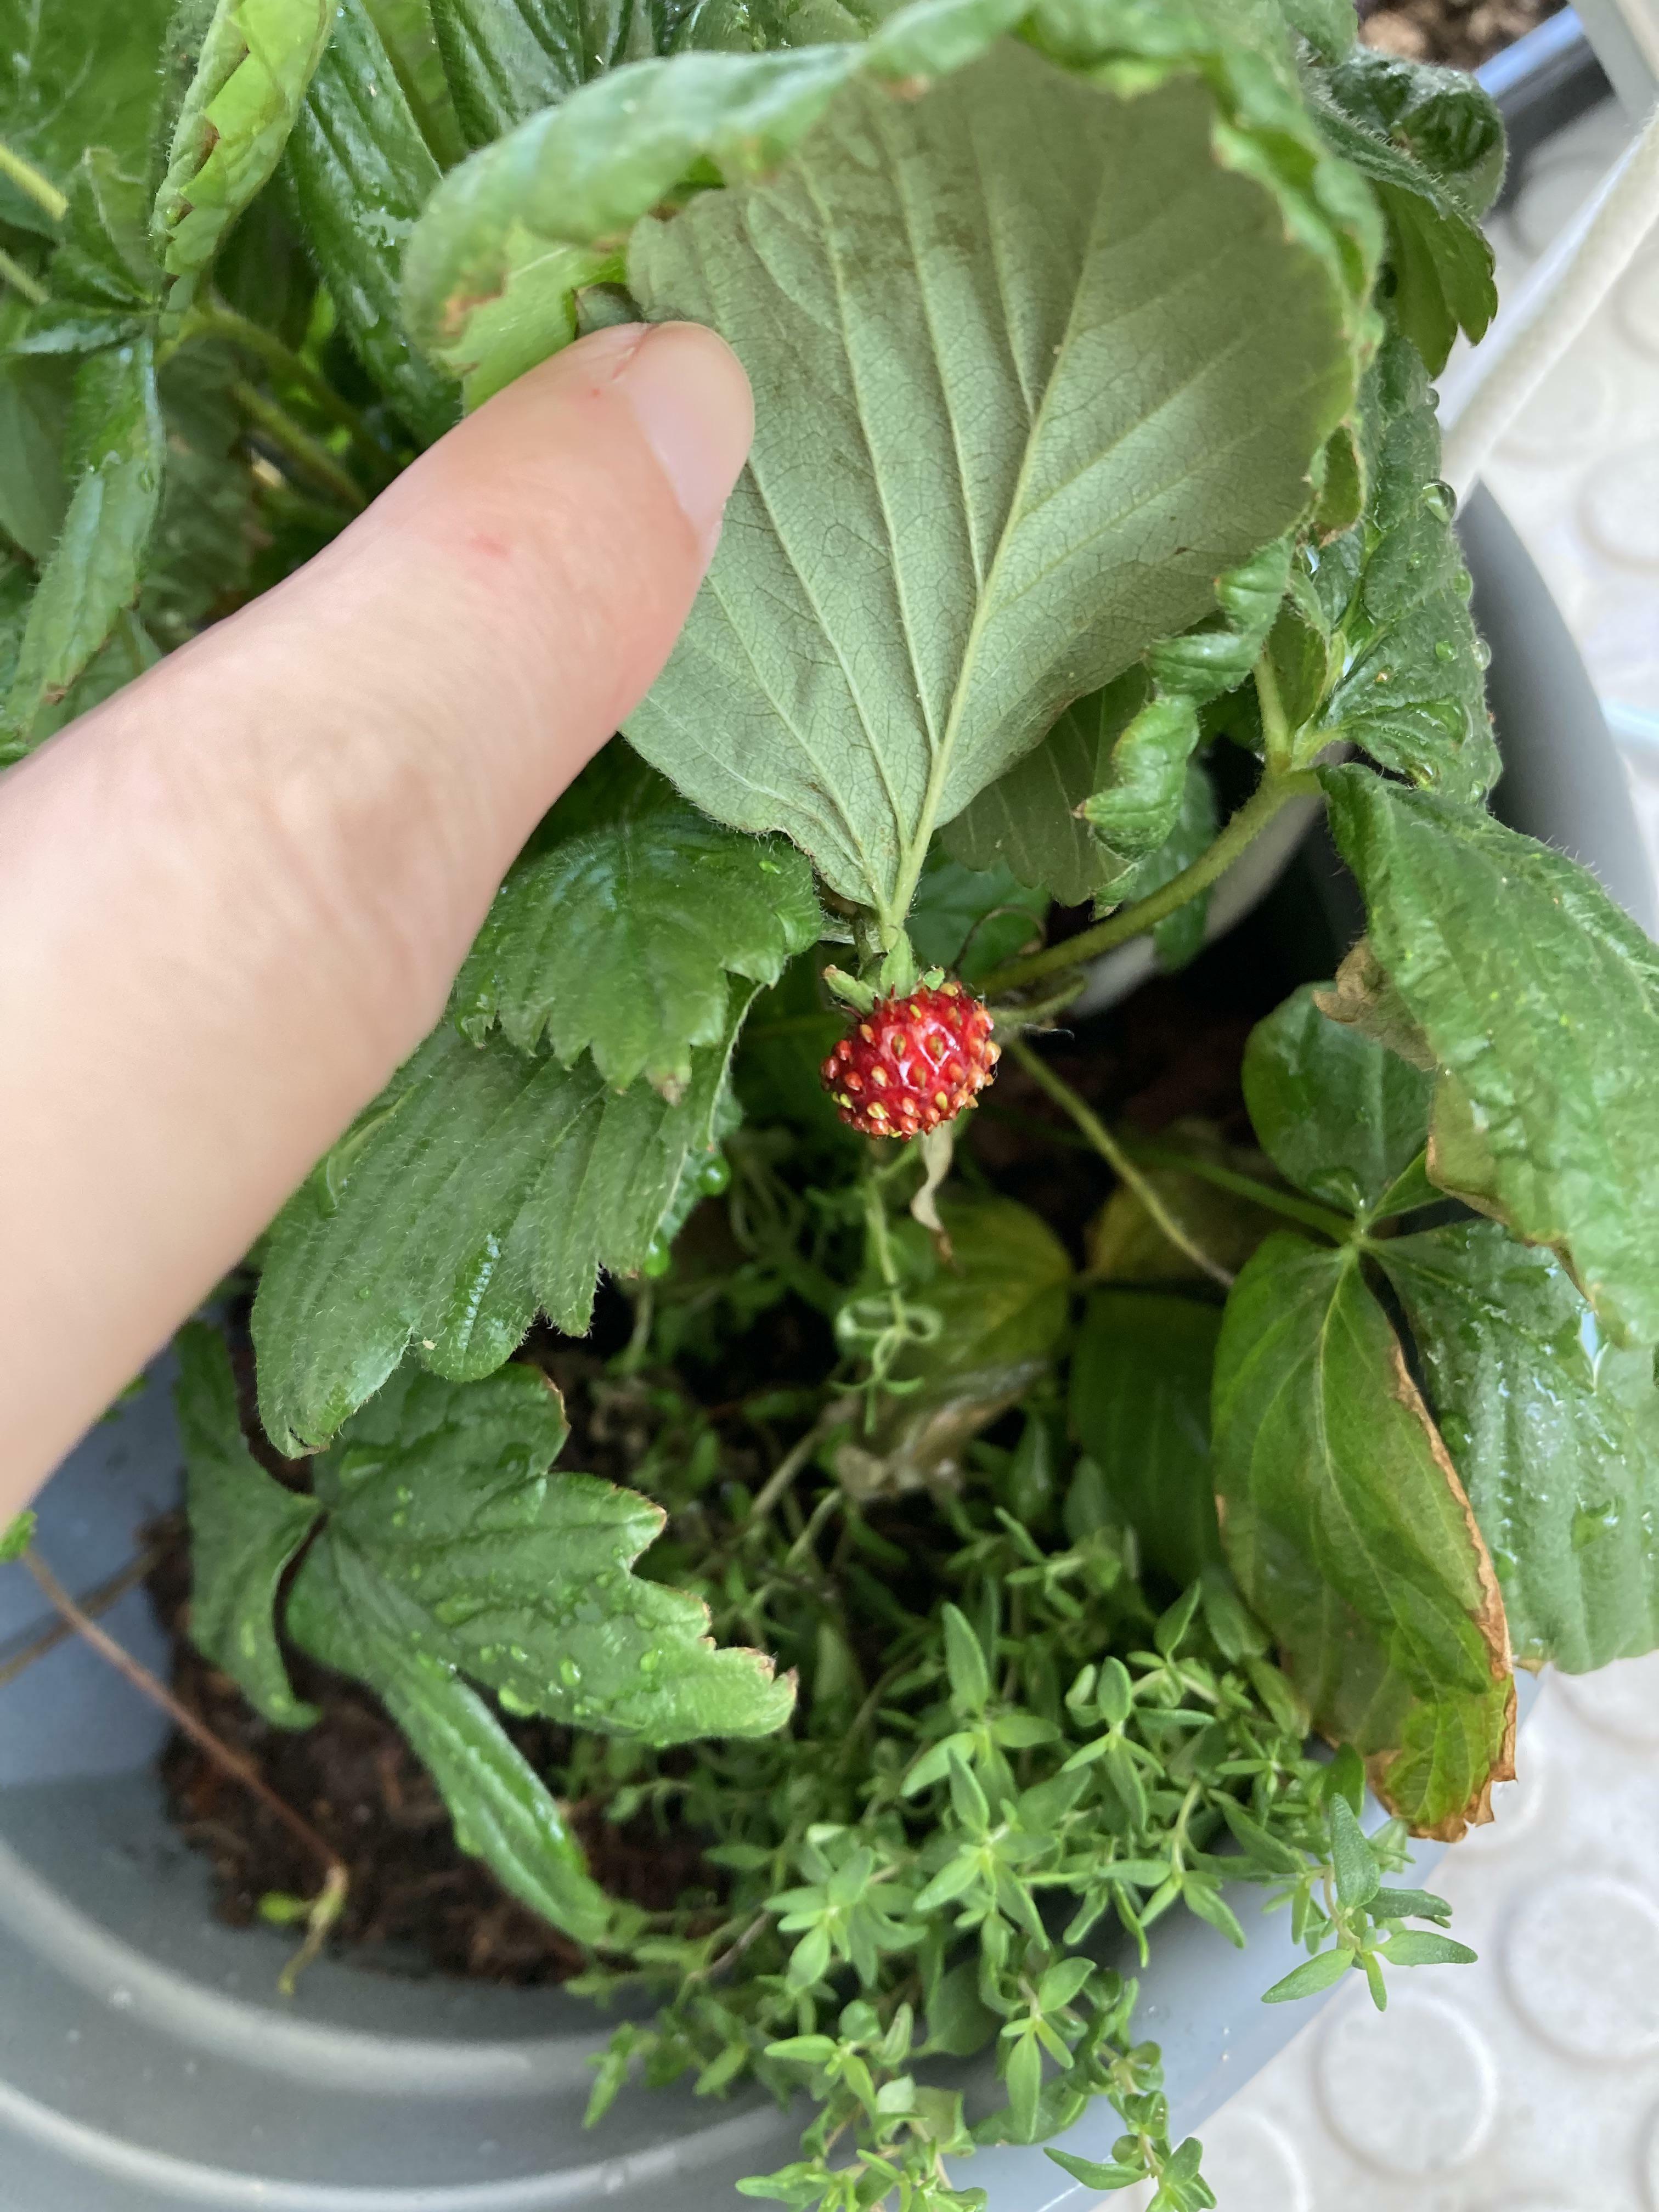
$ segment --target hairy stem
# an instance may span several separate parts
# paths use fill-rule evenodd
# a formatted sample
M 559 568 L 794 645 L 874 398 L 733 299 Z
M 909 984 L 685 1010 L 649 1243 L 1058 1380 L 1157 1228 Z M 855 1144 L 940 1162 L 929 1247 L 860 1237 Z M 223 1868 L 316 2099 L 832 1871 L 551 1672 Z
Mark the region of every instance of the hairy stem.
M 1013 1057 L 1066 1113 L 1123 1182 L 1133 1190 L 1158 1228 L 1173 1245 L 1221 1286 L 1231 1289 L 1234 1275 L 1205 1252 L 1169 1211 L 1150 1182 L 1085 1103 L 1049 1067 L 1023 1038 L 1015 1038 L 1007 1048 Z
M 70 204 L 65 195 L 45 175 L 0 139 L 0 176 L 4 176 L 45 211 L 54 224 L 63 222 Z
M 1318 778 L 1311 769 L 1266 776 L 1248 801 L 1234 813 L 1212 844 L 1194 863 L 1159 889 L 1121 909 L 1079 935 L 1004 965 L 984 980 L 980 989 L 988 997 L 1087 962 L 1146 933 L 1210 886 L 1231 866 L 1291 799 L 1319 793 Z
M 155 1676 L 106 1632 L 70 1594 L 32 1547 L 22 1554 L 23 1562 L 50 1602 L 69 1626 L 133 1686 L 167 1713 L 175 1725 L 213 1761 L 243 1786 L 325 1869 L 324 1886 L 307 1912 L 307 1932 L 301 1951 L 285 1971 L 278 1986 L 290 1995 L 298 1973 L 315 1956 L 345 1899 L 349 1876 L 345 1864 L 320 1834 L 267 1784 L 252 1763 L 228 1746 Z
M 1292 736 L 1284 707 L 1276 674 L 1268 654 L 1264 651 L 1255 664 L 1252 675 L 1261 711 L 1266 762 L 1269 776 L 1280 776 L 1289 769 L 1292 749 Z
M 329 450 L 274 401 L 245 380 L 239 380 L 232 386 L 232 395 L 255 429 L 293 465 L 320 487 L 325 487 L 353 514 L 361 512 L 368 502 L 362 489 Z
M 1342 1243 L 1352 1241 L 1357 1226 L 1352 1218 L 1317 1203 L 1278 1189 L 1251 1176 L 1174 1147 L 1146 1143 L 1135 1143 L 1132 1156 L 1147 1166 L 1170 1168 L 1188 1174 Z
M 9 252 L 0 248 L 0 276 L 31 304 L 37 307 L 46 304 L 50 295 L 46 288 L 42 284 Z
M 180 334 L 180 343 L 195 339 L 220 340 L 256 357 L 277 378 L 299 385 L 319 410 L 350 434 L 365 453 L 384 465 L 386 456 L 368 428 L 360 410 L 345 399 L 301 356 L 275 335 L 216 297 L 212 301 L 192 307 Z

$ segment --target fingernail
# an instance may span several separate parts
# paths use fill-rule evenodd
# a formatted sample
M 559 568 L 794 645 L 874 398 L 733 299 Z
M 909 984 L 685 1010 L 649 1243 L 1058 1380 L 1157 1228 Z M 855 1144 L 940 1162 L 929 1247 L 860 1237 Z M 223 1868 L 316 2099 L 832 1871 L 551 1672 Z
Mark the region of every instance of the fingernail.
M 652 327 L 618 368 L 615 388 L 625 396 L 706 556 L 714 551 L 727 498 L 747 456 L 753 432 L 752 399 L 746 374 L 734 353 L 717 334 L 699 325 L 676 322 Z

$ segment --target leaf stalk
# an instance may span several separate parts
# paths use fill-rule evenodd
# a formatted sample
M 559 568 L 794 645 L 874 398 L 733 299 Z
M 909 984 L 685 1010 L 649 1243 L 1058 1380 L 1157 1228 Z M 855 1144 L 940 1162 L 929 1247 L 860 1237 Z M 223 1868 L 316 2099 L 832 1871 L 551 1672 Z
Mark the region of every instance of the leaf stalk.
M 1003 965 L 983 981 L 981 989 L 988 998 L 1093 959 L 1148 932 L 1212 885 L 1262 833 L 1284 806 L 1297 798 L 1317 795 L 1321 788 L 1316 771 L 1304 769 L 1265 776 L 1252 796 L 1232 815 L 1212 845 L 1193 863 L 1161 888 L 1121 908 L 1080 934 Z

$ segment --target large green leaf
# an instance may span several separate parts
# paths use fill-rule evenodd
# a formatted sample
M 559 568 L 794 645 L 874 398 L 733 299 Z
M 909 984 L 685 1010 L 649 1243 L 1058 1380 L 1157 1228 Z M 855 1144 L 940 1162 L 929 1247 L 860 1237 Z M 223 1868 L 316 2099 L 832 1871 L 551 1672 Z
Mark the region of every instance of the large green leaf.
M 1494 1559 L 1517 1657 L 1582 1673 L 1659 1645 L 1659 1400 L 1651 1352 L 1609 1346 L 1565 1272 L 1548 1253 L 1519 1245 L 1495 1224 L 1463 1222 L 1419 1236 L 1383 1241 L 1376 1252 L 1409 1317 L 1439 1423 Z
M 448 167 L 464 157 L 469 143 L 463 135 L 447 77 L 430 0 L 365 0 L 368 14 L 392 64 L 405 101 L 441 167 Z
M 1010 46 L 908 104 L 852 83 L 775 181 L 702 196 L 678 216 L 640 226 L 629 252 L 629 283 L 649 314 L 709 322 L 732 342 L 756 388 L 757 438 L 712 570 L 663 676 L 627 726 L 630 739 L 708 812 L 738 827 L 785 829 L 836 890 L 902 921 L 931 834 L 1037 742 L 1065 706 L 1212 608 L 1219 574 L 1285 527 L 1309 501 L 1308 469 L 1352 392 L 1349 299 L 1261 162 L 1231 167 L 1211 94 L 1190 77 L 1127 100 Z
M 1459 799 L 1478 801 L 1496 781 L 1500 763 L 1486 705 L 1482 674 L 1487 659 L 1469 614 L 1469 578 L 1452 525 L 1453 496 L 1438 477 L 1440 441 L 1431 392 L 1415 347 L 1396 336 L 1386 343 L 1365 382 L 1362 441 L 1369 490 L 1364 515 L 1354 529 L 1321 553 L 1304 605 L 1329 622 L 1336 680 L 1299 741 L 1299 758 L 1310 760 L 1334 740 L 1351 743 L 1390 769 Z
M 1323 770 L 1336 841 L 1364 890 L 1375 955 L 1443 1069 L 1434 1102 L 1429 1171 L 1436 1183 L 1560 1253 L 1605 1328 L 1622 1342 L 1659 1340 L 1659 954 L 1583 867 L 1479 811 L 1348 766 Z
M 1490 1560 L 1443 1443 L 1416 1390 L 1386 1315 L 1364 1281 L 1355 1250 L 1319 1250 L 1297 1235 L 1270 1237 L 1242 1273 L 1229 1298 L 1216 1358 L 1213 1449 L 1226 1555 L 1246 1598 L 1283 1647 L 1287 1665 L 1326 1734 L 1370 1755 L 1374 1787 L 1417 1831 L 1453 1837 L 1488 1814 L 1490 1784 L 1508 1776 L 1515 1701 L 1504 1607 Z
M 157 401 L 152 343 L 147 337 L 88 356 L 77 369 L 64 448 L 74 487 L 60 531 L 34 594 L 0 726 L 0 763 L 15 757 L 46 732 L 38 726 L 42 711 L 64 698 L 104 646 L 120 617 L 138 600 L 142 560 L 159 509 L 164 461 L 163 427 Z
M 1372 181 L 1388 222 L 1393 275 L 1392 313 L 1434 375 L 1442 370 L 1460 328 L 1472 341 L 1481 337 L 1497 308 L 1492 252 L 1478 220 L 1502 179 L 1503 124 L 1489 95 L 1464 72 L 1429 69 L 1360 50 L 1334 73 L 1315 106 L 1328 143 Z
M 316 1498 L 287 1489 L 257 1464 L 243 1435 L 232 1370 L 223 1340 L 216 1329 L 193 1323 L 180 1332 L 175 1344 L 180 1369 L 174 1400 L 185 1457 L 191 1576 L 190 1627 L 191 1639 L 209 1660 L 234 1680 L 264 1718 L 281 1727 L 304 1728 L 318 1718 L 316 1708 L 295 1698 L 278 1642 L 275 1612 L 279 1584 L 322 1510 Z
M 61 526 L 68 495 L 62 465 L 62 447 L 72 395 L 74 368 L 68 360 L 34 358 L 9 350 L 0 354 L 0 534 L 38 564 L 46 560 Z M 0 309 L 0 336 L 13 340 L 23 319 L 16 314 L 16 295 Z
M 313 1547 L 296 1579 L 287 1616 L 295 1641 L 320 1662 L 363 1680 L 378 1694 L 436 1784 L 452 1815 L 458 1846 L 485 1861 L 505 1888 L 532 1910 L 584 1942 L 601 1943 L 611 1926 L 611 1903 L 586 1870 L 585 1857 L 560 1808 L 477 1694 L 448 1665 L 421 1647 L 422 1614 L 351 1544 L 326 1536 Z
M 1432 1079 L 1370 1039 L 1319 1011 L 1313 986 L 1304 986 L 1252 1030 L 1242 1067 L 1244 1096 L 1258 1138 L 1286 1179 L 1328 1204 L 1359 1215 L 1379 1209 L 1422 1151 L 1426 1140 Z
M 624 746 L 605 748 L 558 807 L 501 890 L 455 988 L 453 1007 L 463 1030 L 478 1042 L 495 1023 L 520 1050 L 533 1051 L 544 1036 L 556 1058 L 569 1064 L 588 1049 L 609 1083 L 621 1090 L 641 1075 L 671 1095 L 690 1081 L 693 1049 L 718 1043 L 726 1029 L 730 975 L 775 984 L 788 958 L 817 940 L 821 923 L 809 870 L 799 854 L 779 839 L 750 839 L 712 824 Z
M 285 161 L 309 245 L 352 346 L 409 427 L 425 444 L 435 441 L 457 418 L 459 398 L 453 385 L 412 347 L 402 315 L 400 270 L 403 251 L 422 208 L 440 180 L 438 163 L 410 106 L 363 0 L 344 0 L 330 9 L 334 31 L 294 122 Z
M 1103 783 L 1113 744 L 1146 702 L 1146 674 L 1138 667 L 1067 708 L 1041 742 L 981 792 L 941 834 L 946 850 L 976 870 L 1004 866 L 1022 883 L 1045 889 L 1064 905 L 1084 904 L 1123 872 L 1121 860 L 1104 847 L 1078 810 Z
M 169 280 L 170 310 L 181 314 L 203 282 L 230 227 L 274 172 L 336 19 L 336 0 L 217 0 L 172 134 L 167 170 L 155 199 L 153 228 L 155 246 Z
M 586 1474 L 549 1472 L 568 1435 L 559 1396 L 535 1370 L 514 1364 L 481 1382 L 457 1386 L 405 1367 L 349 1425 L 315 1469 L 319 1495 L 331 1510 L 326 1541 L 354 1551 L 366 1569 L 406 1599 L 410 1640 L 429 1656 L 492 1687 L 506 1708 L 663 1746 L 697 1737 L 767 1735 L 787 1720 L 793 1692 L 759 1654 L 714 1647 L 702 1602 L 630 1571 L 665 1523 L 661 1507 Z
M 1155 1293 L 1102 1289 L 1091 1294 L 1070 1359 L 1069 1417 L 1076 1440 L 1100 1468 L 1112 1500 L 1139 1538 L 1145 1558 L 1183 1588 L 1221 1557 L 1210 1453 L 1210 1399 L 1220 1311 L 1195 1300 Z
M 644 1082 L 616 1095 L 588 1058 L 567 1069 L 551 1058 L 525 1056 L 498 1036 L 474 1048 L 446 1023 L 432 1035 L 286 1206 L 273 1228 L 253 1316 L 262 1420 L 280 1450 L 315 1449 L 387 1379 L 412 1341 L 423 1364 L 458 1381 L 488 1375 L 509 1358 L 539 1310 L 568 1333 L 586 1329 L 599 1269 L 636 1270 L 673 1199 L 685 1164 L 709 1149 L 731 1043 L 750 993 L 735 999 L 723 1041 L 698 1053 L 684 1097 L 672 1104 Z
M 0 0 L 0 131 L 7 144 L 67 192 L 74 168 L 88 146 L 103 146 L 133 164 L 148 155 L 161 90 L 157 63 L 173 0 Z M 52 234 L 53 227 L 44 210 L 8 180 L 0 179 L 0 221 Z

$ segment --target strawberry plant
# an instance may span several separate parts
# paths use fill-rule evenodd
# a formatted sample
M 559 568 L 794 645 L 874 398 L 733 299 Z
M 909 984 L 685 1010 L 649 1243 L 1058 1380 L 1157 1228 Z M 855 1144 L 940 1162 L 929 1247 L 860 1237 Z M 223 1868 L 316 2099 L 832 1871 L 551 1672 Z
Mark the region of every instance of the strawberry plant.
M 1195 2144 L 1176 2146 L 1125 1965 L 1182 1908 L 1243 1941 L 1225 1884 L 1255 1881 L 1287 1902 L 1310 1957 L 1269 1998 L 1459 1957 L 1435 1897 L 1386 1885 L 1408 1833 L 1457 1836 L 1513 1770 L 1515 1665 L 1590 1668 L 1659 1643 L 1659 959 L 1585 872 L 1490 812 L 1498 768 L 1429 381 L 1494 306 L 1480 218 L 1502 173 L 1498 119 L 1471 81 L 1359 51 L 1341 0 L 645 0 L 592 10 L 510 0 L 0 0 L 0 757 L 11 761 L 320 546 L 464 410 L 586 331 L 627 318 L 697 319 L 731 340 L 755 386 L 757 438 L 708 579 L 661 680 L 539 827 L 503 884 L 436 1030 L 284 1207 L 249 1266 L 256 1426 L 216 1326 L 179 1340 L 198 1645 L 273 1726 L 307 1729 L 295 1653 L 371 1687 L 433 1775 L 465 1850 L 582 1949 L 580 1989 L 653 1994 L 597 2062 L 596 2120 L 630 2075 L 808 2097 L 800 2158 L 745 2189 L 823 2212 L 982 2205 L 958 2161 L 979 2142 L 1043 2142 L 1103 2097 L 1122 2118 L 1109 2159 L 1054 2155 L 1098 2190 L 1152 2179 L 1160 2212 L 1210 2204 Z M 1100 1115 L 1045 1042 L 1102 953 L 1146 935 L 1171 971 L 1199 952 L 1211 888 L 1287 805 L 1322 805 L 1368 918 L 1338 973 L 1255 1024 L 1241 1072 L 1255 1146 L 1189 1126 L 1152 1146 Z M 1000 1110 L 1113 1183 L 1088 1239 L 1004 1188 L 963 1133 Z M 699 1872 L 671 1908 L 646 1910 L 598 1880 L 570 1809 L 696 1840 Z M 604 1297 L 608 1364 L 564 1402 L 549 1379 Z M 994 2053 L 997 2092 L 974 2103 L 933 2061 Z M 1369 1839 L 1357 1820 L 1366 1777 L 1391 1818 Z M 552 1764 L 523 1750 L 530 1719 L 561 1730 Z

